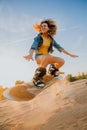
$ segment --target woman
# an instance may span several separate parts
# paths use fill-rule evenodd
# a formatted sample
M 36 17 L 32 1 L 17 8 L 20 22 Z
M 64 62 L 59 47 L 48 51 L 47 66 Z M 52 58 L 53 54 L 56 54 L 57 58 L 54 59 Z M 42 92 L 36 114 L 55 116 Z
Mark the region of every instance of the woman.
M 74 55 L 68 52 L 55 41 L 53 37 L 56 33 L 57 29 L 57 25 L 56 25 L 55 21 L 54 21 L 50 19 L 46 19 L 46 20 L 41 21 L 40 25 L 35 24 L 34 27 L 39 33 L 34 39 L 34 41 L 29 51 L 29 55 L 23 57 L 25 58 L 25 59 L 29 61 L 29 60 L 33 60 L 33 55 L 35 52 L 35 58 L 37 65 L 38 63 L 38 68 L 36 70 L 33 78 L 33 82 L 35 86 L 42 87 L 45 85 L 43 81 L 42 80 L 43 77 L 46 73 L 46 67 L 50 64 L 48 71 L 48 73 L 49 73 L 55 77 L 56 75 L 57 77 L 57 72 L 58 72 L 60 67 L 63 66 L 64 62 L 64 59 L 60 58 L 61 57 L 52 56 L 51 54 L 53 51 L 53 47 L 57 49 L 59 51 L 74 58 L 79 56 L 75 55 Z

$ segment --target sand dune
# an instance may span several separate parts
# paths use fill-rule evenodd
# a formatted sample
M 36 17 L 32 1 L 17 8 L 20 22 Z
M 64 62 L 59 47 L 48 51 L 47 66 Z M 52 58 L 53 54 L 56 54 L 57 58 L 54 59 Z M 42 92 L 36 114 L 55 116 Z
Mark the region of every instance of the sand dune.
M 16 102 L 17 101 L 4 100 L 0 101 L 0 130 L 20 130 L 18 129 L 25 130 L 87 130 L 87 80 L 82 80 L 66 85 L 61 82 L 60 83 L 56 83 L 41 93 L 35 98 L 30 101 Z

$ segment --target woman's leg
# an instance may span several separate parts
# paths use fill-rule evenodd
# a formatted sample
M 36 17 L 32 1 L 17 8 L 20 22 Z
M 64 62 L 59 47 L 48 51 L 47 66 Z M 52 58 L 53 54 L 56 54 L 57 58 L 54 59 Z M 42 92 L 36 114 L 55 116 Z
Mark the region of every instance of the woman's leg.
M 50 74 L 54 76 L 56 76 L 55 72 L 56 74 L 56 70 L 57 72 L 59 68 L 64 64 L 64 60 L 61 58 L 52 56 L 48 54 L 45 55 L 41 55 L 43 56 L 38 57 L 36 61 L 39 67 L 36 69 L 33 79 L 33 83 L 37 86 L 42 87 L 44 86 L 44 83 L 42 81 L 43 76 L 46 74 L 46 69 L 47 65 L 52 64 L 53 64 L 52 68 L 50 70 L 51 73 Z
M 41 56 L 36 60 L 36 61 L 39 66 L 43 68 L 46 68 L 48 66 L 46 65 L 53 64 L 54 64 L 56 68 L 60 68 L 62 65 L 63 67 L 64 61 L 65 60 L 59 57 L 52 56 L 48 54 L 46 54 Z
M 42 80 L 43 77 L 46 73 L 46 69 L 41 67 L 38 67 L 35 71 L 35 73 L 33 77 L 33 80 L 32 80 L 35 86 L 42 87 L 46 86 L 45 85 Z
M 38 63 L 40 67 L 44 68 L 48 67 L 46 66 L 50 64 L 48 71 L 48 73 L 49 73 L 55 77 L 59 75 L 58 74 L 57 72 L 58 72 L 60 67 L 64 64 L 64 60 L 62 58 L 49 55 L 49 54 L 45 55 L 41 56 L 43 57 L 38 58 L 37 63 L 37 65 Z

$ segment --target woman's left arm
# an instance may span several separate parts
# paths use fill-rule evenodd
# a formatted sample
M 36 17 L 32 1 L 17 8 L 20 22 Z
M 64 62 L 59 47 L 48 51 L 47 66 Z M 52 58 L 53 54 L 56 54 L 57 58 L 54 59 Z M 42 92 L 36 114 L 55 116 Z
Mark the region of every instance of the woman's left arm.
M 70 56 L 74 58 L 78 57 L 78 55 L 76 55 L 72 54 L 65 50 L 60 51 L 63 52 L 65 54 Z
M 70 56 L 74 58 L 78 57 L 78 55 L 76 55 L 72 54 L 67 51 L 62 47 L 53 39 L 53 43 L 55 44 L 53 44 L 55 48 L 59 50 L 59 51 L 64 53 L 65 54 Z

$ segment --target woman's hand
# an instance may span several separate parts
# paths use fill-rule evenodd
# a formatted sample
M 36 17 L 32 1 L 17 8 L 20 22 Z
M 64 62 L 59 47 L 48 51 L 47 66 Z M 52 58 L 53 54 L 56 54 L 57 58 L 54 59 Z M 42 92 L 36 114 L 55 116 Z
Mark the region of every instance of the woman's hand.
M 80 56 L 76 55 L 70 54 L 71 57 L 76 58 Z
M 26 60 L 31 61 L 29 60 L 34 60 L 33 57 L 34 50 L 30 49 L 29 54 L 30 55 L 23 56 Z
M 34 60 L 32 56 L 33 55 L 26 55 L 28 56 L 23 56 L 26 60 L 31 61 L 29 60 Z

